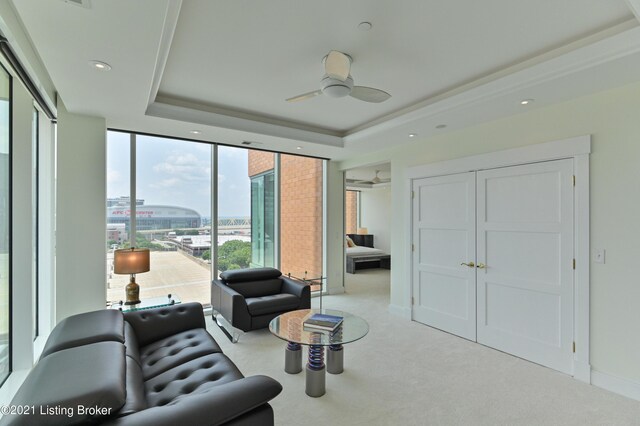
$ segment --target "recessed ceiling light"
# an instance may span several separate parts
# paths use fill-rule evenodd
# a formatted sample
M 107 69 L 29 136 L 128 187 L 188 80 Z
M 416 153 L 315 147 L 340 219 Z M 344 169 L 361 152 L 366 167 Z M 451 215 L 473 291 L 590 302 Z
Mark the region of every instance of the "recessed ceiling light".
M 108 71 L 112 69 L 112 67 L 108 64 L 104 62 L 95 60 L 93 60 L 89 61 L 89 63 L 92 67 L 98 70 L 103 71 Z
M 368 31 L 372 29 L 372 24 L 369 22 L 365 21 L 358 24 L 358 29 L 361 31 Z
M 447 125 L 445 124 L 440 124 L 435 127 L 437 129 L 443 129 L 447 127 Z
M 525 99 L 520 102 L 521 105 L 526 105 L 530 104 L 535 100 L 533 99 Z
M 297 150 L 301 150 L 303 148 L 301 146 L 297 146 L 296 148 Z
M 412 133 L 408 134 L 408 136 L 409 138 L 413 138 L 417 136 L 417 134 L 415 133 Z
M 191 130 L 190 133 L 196 135 L 201 134 L 201 131 L 197 130 Z

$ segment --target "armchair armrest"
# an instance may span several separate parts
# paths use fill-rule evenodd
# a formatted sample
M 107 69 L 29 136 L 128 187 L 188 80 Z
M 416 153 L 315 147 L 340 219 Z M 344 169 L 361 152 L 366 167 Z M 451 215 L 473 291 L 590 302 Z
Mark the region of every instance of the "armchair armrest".
M 270 377 L 264 376 L 252 376 L 220 385 L 177 398 L 167 405 L 146 409 L 130 415 L 116 419 L 108 425 L 139 425 L 172 426 L 178 424 L 193 424 L 220 425 L 230 421 L 266 403 L 278 395 L 282 389 L 281 384 Z
M 244 296 L 234 290 L 230 287 L 215 278 L 213 284 L 215 292 L 219 295 L 219 302 L 212 300 L 212 307 L 220 313 L 226 320 L 230 322 L 232 326 L 242 330 L 247 331 L 251 329 L 251 317 L 248 310 Z
M 195 302 L 173 305 L 171 306 L 123 313 L 124 318 L 133 328 L 140 346 L 142 346 L 175 334 L 188 330 L 198 328 L 206 328 L 202 304 Z
M 305 283 L 283 276 L 281 278 L 283 282 L 282 287 L 282 292 L 292 294 L 300 298 L 301 300 L 301 304 L 300 308 L 304 309 L 310 307 L 310 294 L 311 296 L 310 285 L 307 283 Z

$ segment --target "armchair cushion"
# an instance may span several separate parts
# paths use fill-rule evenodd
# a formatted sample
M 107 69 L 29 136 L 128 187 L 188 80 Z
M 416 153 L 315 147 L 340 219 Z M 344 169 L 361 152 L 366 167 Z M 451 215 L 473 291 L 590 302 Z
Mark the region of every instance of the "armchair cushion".
M 144 347 L 140 348 L 140 356 L 144 380 L 147 380 L 188 361 L 210 354 L 223 352 L 219 346 L 211 336 L 205 329 L 200 328 L 185 331 L 160 340 Z
M 294 295 L 285 293 L 249 298 L 245 299 L 249 312 L 252 316 L 256 316 L 286 311 L 296 309 L 300 304 L 300 299 Z
M 279 278 L 269 279 L 257 281 L 251 281 L 232 283 L 227 283 L 228 286 L 246 298 L 265 296 L 276 294 L 281 292 L 282 282 Z

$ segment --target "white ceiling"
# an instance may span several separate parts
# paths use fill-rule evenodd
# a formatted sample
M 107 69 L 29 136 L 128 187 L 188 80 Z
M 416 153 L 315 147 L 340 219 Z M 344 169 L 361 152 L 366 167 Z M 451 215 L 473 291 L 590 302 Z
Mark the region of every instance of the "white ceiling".
M 530 109 L 640 80 L 640 29 L 626 0 L 498 0 L 445 2 L 433 0 L 370 0 L 307 2 L 291 0 L 213 2 L 204 0 L 93 0 L 88 10 L 60 0 L 14 0 L 14 6 L 69 111 L 106 117 L 109 127 L 234 144 L 247 140 L 262 142 L 261 148 L 341 159 L 370 151 L 416 141 L 429 136 L 524 111 L 518 100 L 536 98 Z M 298 103 L 286 103 L 283 99 L 318 88 L 322 72 L 321 58 L 332 48 L 353 56 L 352 74 L 357 84 L 381 88 L 394 96 L 383 104 L 369 104 L 350 98 L 335 99 L 320 97 Z M 92 58 L 105 61 L 114 67 L 110 72 L 98 72 L 87 65 Z M 370 21 L 374 28 L 367 33 L 356 29 L 360 21 Z M 203 132 L 196 137 L 189 133 L 193 128 Z M 419 133 L 409 142 L 407 133 Z M 435 129 L 437 124 L 447 124 L 446 129 Z
M 391 179 L 391 164 L 389 163 L 378 164 L 378 165 L 362 167 L 346 170 L 346 179 L 361 180 L 370 180 L 374 178 L 377 170 L 379 172 L 378 175 L 381 179 Z

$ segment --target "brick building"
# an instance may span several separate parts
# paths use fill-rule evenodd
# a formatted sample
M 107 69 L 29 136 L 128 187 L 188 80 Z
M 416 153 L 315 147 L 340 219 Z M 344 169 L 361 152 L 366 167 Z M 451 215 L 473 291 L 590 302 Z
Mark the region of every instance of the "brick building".
M 322 208 L 323 202 L 323 161 L 318 159 L 280 154 L 280 268 L 283 273 L 303 278 L 306 270 L 308 278 L 321 277 L 323 268 L 322 262 L 323 214 Z M 269 152 L 249 150 L 248 157 L 248 174 L 251 179 L 274 170 L 275 155 Z M 254 214 L 252 210 L 252 222 Z
M 345 196 L 345 234 L 355 234 L 357 231 L 357 213 L 357 203 L 358 193 L 357 191 L 347 190 Z

